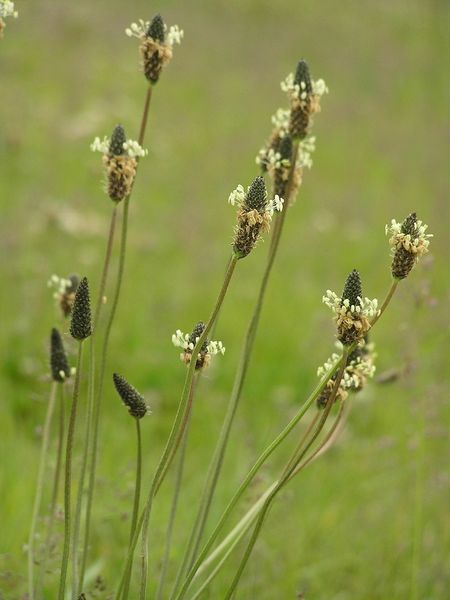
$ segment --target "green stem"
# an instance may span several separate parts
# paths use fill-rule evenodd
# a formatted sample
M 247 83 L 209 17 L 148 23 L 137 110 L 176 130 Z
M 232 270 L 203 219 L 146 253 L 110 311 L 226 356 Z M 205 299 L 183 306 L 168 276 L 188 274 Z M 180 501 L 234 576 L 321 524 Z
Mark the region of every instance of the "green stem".
M 168 524 L 166 532 L 166 537 L 165 546 L 158 587 L 156 594 L 156 600 L 161 600 L 167 571 L 173 534 L 173 530 L 176 516 L 181 488 L 186 453 L 186 449 L 189 435 L 189 425 L 192 413 L 190 410 L 188 417 L 184 435 L 183 434 L 176 472 L 174 488 L 171 507 Z
M 69 422 L 66 445 L 65 468 L 64 497 L 64 540 L 63 551 L 60 575 L 60 580 L 58 596 L 58 600 L 65 600 L 65 591 L 70 548 L 71 528 L 71 493 L 72 471 L 72 460 L 75 431 L 79 393 L 81 372 L 83 348 L 83 341 L 78 341 L 78 354 L 76 368 L 76 373 L 74 385 L 72 403 Z
M 114 202 L 109 231 L 106 252 L 103 265 L 99 290 L 93 321 L 93 330 L 95 331 L 100 316 L 101 310 L 104 305 L 105 291 L 113 245 L 117 216 L 117 203 Z
M 129 544 L 131 545 L 136 528 L 137 520 L 138 516 L 140 499 L 142 474 L 142 447 L 141 436 L 140 419 L 135 419 L 136 423 L 137 443 L 137 451 L 136 472 L 135 489 L 132 515 L 130 531 Z M 131 572 L 125 584 L 125 593 L 127 596 L 129 592 Z
M 327 450 L 332 444 L 335 438 L 333 437 L 338 428 L 345 419 L 346 414 L 345 409 L 348 401 L 342 401 L 340 404 L 338 413 L 333 424 L 320 444 L 310 456 L 295 468 L 290 477 L 290 480 L 297 475 L 299 471 L 303 470 L 306 466 L 312 462 Z
M 34 568 L 35 558 L 34 554 L 37 523 L 39 515 L 42 499 L 45 475 L 45 470 L 49 443 L 51 424 L 54 410 L 57 382 L 53 381 L 51 387 L 49 400 L 46 413 L 42 435 L 42 440 L 38 472 L 37 482 L 30 529 L 28 545 L 28 583 L 30 600 L 34 600 Z
M 324 426 L 332 406 L 345 370 L 349 351 L 348 347 L 344 347 L 343 355 L 342 359 L 332 392 L 328 400 L 320 421 L 316 429 L 311 438 L 299 454 L 295 450 L 296 459 L 290 461 L 290 467 L 284 470 L 283 474 L 275 488 L 266 500 L 260 513 L 254 529 L 235 576 L 228 590 L 224 600 L 230 600 L 233 596 L 260 532 L 266 516 L 271 504 L 279 492 L 289 480 L 296 467 L 305 455 L 317 438 Z
M 176 600 L 183 598 L 196 572 L 217 538 L 225 523 L 228 517 L 259 470 L 269 457 L 291 432 L 322 392 L 329 380 L 340 367 L 343 357 L 341 357 L 332 368 L 320 381 L 296 414 L 282 431 L 263 452 L 254 464 L 225 509 L 216 526 L 189 571 L 179 592 L 174 596 Z
M 90 442 L 92 434 L 92 429 L 94 406 L 94 389 L 95 367 L 94 342 L 94 338 L 91 334 L 89 351 L 90 351 L 88 392 L 88 404 L 87 408 L 84 444 L 77 496 L 72 541 L 72 569 L 73 591 L 72 589 L 73 600 L 77 600 L 83 589 L 87 549 L 84 539 L 80 558 L 79 554 L 80 531 L 81 525 L 83 498 L 85 491 L 86 472 L 88 464 Z M 80 570 L 77 568 L 80 564 Z
M 382 315 L 385 311 L 391 300 L 396 290 L 400 280 L 393 279 L 390 287 L 381 307 L 378 314 L 372 319 L 371 323 L 371 327 L 375 326 L 374 325 Z
M 205 484 L 196 518 L 187 546 L 182 563 L 178 572 L 174 587 L 175 593 L 182 578 L 191 567 L 196 557 L 203 535 L 216 487 L 220 474 L 232 426 L 241 396 L 249 365 L 267 287 L 277 253 L 292 193 L 298 150 L 298 141 L 293 147 L 292 164 L 286 190 L 286 201 L 282 212 L 277 218 L 267 261 L 253 314 L 247 331 L 241 356 L 224 420 L 218 441 L 209 467 Z
M 98 387 L 95 399 L 93 417 L 93 429 L 89 470 L 89 476 L 85 522 L 83 557 L 81 570 L 84 574 L 87 557 L 87 552 L 89 543 L 92 506 L 94 493 L 97 458 L 100 412 L 109 342 L 110 335 L 117 309 L 120 296 L 123 278 L 126 254 L 126 248 L 128 224 L 129 204 L 134 185 L 135 178 L 129 194 L 124 201 L 118 271 L 110 314 L 107 322 L 102 346 L 99 372 Z M 152 95 L 152 87 L 148 85 L 138 138 L 138 143 L 142 146 L 144 141 Z M 103 295 L 99 297 L 100 304 L 102 303 Z M 100 310 L 98 305 L 96 315 Z
M 188 368 L 182 394 L 167 442 L 153 478 L 145 507 L 139 519 L 118 589 L 115 596 L 116 600 L 128 598 L 122 594 L 127 573 L 131 566 L 140 531 L 142 531 L 143 539 L 147 539 L 148 531 L 148 526 L 155 489 L 160 486 L 167 471 L 166 466 L 168 462 L 173 460 L 175 455 L 172 451 L 179 436 L 180 428 L 185 418 L 194 377 L 196 361 L 201 347 L 216 319 L 223 302 L 238 259 L 234 256 L 230 262 L 212 314 L 193 350 L 191 356 L 191 361 Z M 142 577 L 145 589 L 147 573 Z M 144 549 L 142 558 L 144 563 L 146 553 Z
M 156 491 L 159 487 L 175 454 L 172 450 L 178 438 L 177 434 L 184 419 L 190 394 L 192 393 L 193 380 L 196 369 L 197 358 L 201 348 L 209 333 L 218 315 L 222 305 L 238 259 L 234 256 L 229 262 L 228 268 L 225 274 L 224 280 L 211 316 L 207 323 L 192 352 L 189 366 L 187 372 L 184 386 L 178 409 L 168 441 L 161 460 L 155 475 L 144 513 L 142 532 L 141 579 L 141 586 L 140 599 L 145 600 L 146 596 L 148 563 L 148 537 L 149 523 L 152 501 Z
M 36 585 L 36 596 L 41 597 L 41 587 L 46 571 L 46 566 L 49 556 L 52 540 L 55 517 L 61 474 L 62 456 L 64 440 L 65 426 L 64 384 L 59 386 L 60 392 L 59 421 L 57 447 L 57 452 L 51 501 L 49 511 L 49 518 L 47 534 L 44 549 L 44 554 L 40 570 L 39 579 Z
M 420 568 L 421 564 L 420 560 L 422 541 L 423 517 L 423 509 L 424 499 L 423 495 L 424 483 L 425 440 L 422 406 L 418 406 L 421 411 L 418 435 L 419 435 L 419 445 L 417 449 L 414 500 L 413 533 L 411 580 L 411 592 L 410 596 L 411 600 L 418 600 L 420 588 Z

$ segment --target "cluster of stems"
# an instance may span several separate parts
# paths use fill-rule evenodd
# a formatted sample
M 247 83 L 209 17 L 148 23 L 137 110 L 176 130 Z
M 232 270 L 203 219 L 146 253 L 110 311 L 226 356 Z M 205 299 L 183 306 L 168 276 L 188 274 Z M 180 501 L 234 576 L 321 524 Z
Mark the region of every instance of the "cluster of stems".
M 241 186 L 231 196 L 240 201 L 235 236 L 222 284 L 208 320 L 197 324 L 190 336 L 184 337 L 178 331 L 174 341 L 185 349 L 181 357 L 187 368 L 182 392 L 169 434 L 156 468 L 146 482 L 148 486 L 142 503 L 142 440 L 140 420 L 147 414 L 148 408 L 139 392 L 117 373 L 112 376 L 116 390 L 136 424 L 136 472 L 127 551 L 114 599 L 121 600 L 138 596 L 132 589 L 135 558 L 139 559 L 139 599 L 149 598 L 149 546 L 153 544 L 151 520 L 155 499 L 173 464 L 177 465 L 156 597 L 180 600 L 188 595 L 191 600 L 201 596 L 237 549 L 244 546 L 236 571 L 229 584 L 225 598 L 233 597 L 272 504 L 284 487 L 333 444 L 348 414 L 349 403 L 345 389 L 358 388 L 353 371 L 359 364 L 355 358 L 367 336 L 386 309 L 400 280 L 406 276 L 428 244 L 425 228 L 413 213 L 400 225 L 393 222 L 391 244 L 394 248 L 393 279 L 385 300 L 378 311 L 376 302 L 363 298 L 359 273 L 354 269 L 347 280 L 341 298 L 329 291 L 326 301 L 336 314 L 337 336 L 342 343 L 342 350 L 288 424 L 262 452 L 239 486 L 205 540 L 205 535 L 232 430 L 247 377 L 269 282 L 277 257 L 288 214 L 300 187 L 304 167 L 309 161 L 307 137 L 312 125 L 312 116 L 320 110 L 320 96 L 326 85 L 312 81 L 306 61 L 300 60 L 295 75 L 285 80 L 291 107 L 282 124 L 278 123 L 263 154 L 261 168 L 272 179 L 274 200 L 269 202 L 264 176 L 256 177 L 245 193 Z M 130 201 L 140 157 L 145 136 L 152 94 L 163 67 L 171 59 L 173 41 L 182 37 L 177 27 L 166 36 L 166 26 L 158 14 L 151 23 L 133 24 L 128 31 L 140 39 L 147 87 L 137 142 L 130 146 L 121 125 L 116 127 L 104 155 L 108 178 L 107 192 L 113 202 L 104 258 L 95 304 L 91 315 L 89 285 L 85 277 L 78 284 L 72 305 L 64 303 L 71 318 L 70 332 L 77 344 L 77 357 L 69 420 L 66 428 L 64 390 L 71 373 L 59 333 L 52 331 L 51 362 L 52 384 L 44 428 L 38 480 L 29 539 L 29 599 L 38 600 L 42 596 L 62 472 L 64 467 L 64 539 L 62 548 L 58 600 L 65 600 L 68 594 L 74 600 L 84 597 L 90 548 L 92 515 L 96 478 L 102 401 L 108 365 L 111 332 L 115 321 L 124 278 Z M 170 591 L 167 596 L 170 552 L 175 530 L 175 519 L 183 492 L 182 479 L 187 452 L 188 436 L 198 382 L 214 351 L 225 351 L 222 346 L 209 341 L 220 314 L 233 276 L 240 261 L 251 254 L 262 234 L 269 231 L 275 208 L 278 212 L 274 217 L 265 267 L 245 334 L 233 384 L 194 519 Z M 298 434 L 298 425 L 306 415 L 309 420 L 279 475 L 219 543 L 219 537 L 260 469 L 287 438 Z M 60 412 L 57 443 L 57 457 L 53 480 L 44 554 L 37 577 L 35 543 L 38 519 L 41 509 L 51 425 L 59 387 L 60 393 Z M 122 226 L 118 252 L 118 265 L 105 324 L 101 324 L 115 243 L 116 225 L 120 205 L 122 209 Z M 73 456 L 82 437 L 81 460 L 75 485 Z M 83 394 L 84 350 L 88 337 L 87 393 Z M 85 417 L 83 431 L 77 434 L 80 411 Z M 97 140 L 94 144 L 97 149 L 105 144 Z

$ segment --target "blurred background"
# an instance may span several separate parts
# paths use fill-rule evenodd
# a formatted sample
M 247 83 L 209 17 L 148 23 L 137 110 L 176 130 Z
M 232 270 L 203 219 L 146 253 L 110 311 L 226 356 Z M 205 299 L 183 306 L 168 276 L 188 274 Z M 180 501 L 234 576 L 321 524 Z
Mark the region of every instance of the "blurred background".
M 0 598 L 26 598 L 26 545 L 36 478 L 40 437 L 48 396 L 48 339 L 51 326 L 59 325 L 74 351 L 46 281 L 54 273 L 87 275 L 96 294 L 111 207 L 102 189 L 102 158 L 88 149 L 93 137 L 108 135 L 118 121 L 136 139 L 146 86 L 138 65 L 137 41 L 123 35 L 129 23 L 161 12 L 168 25 L 178 23 L 186 35 L 154 92 L 146 144 L 150 155 L 142 160 L 131 204 L 126 277 L 113 335 L 108 369 L 119 371 L 145 394 L 153 412 L 144 425 L 145 491 L 174 416 L 186 371 L 169 339 L 177 328 L 189 332 L 196 321 L 207 319 L 218 291 L 230 249 L 235 215 L 226 198 L 239 183 L 246 186 L 258 173 L 254 158 L 270 132 L 270 116 L 287 101 L 278 84 L 304 57 L 315 79 L 323 77 L 331 89 L 314 124 L 317 146 L 312 171 L 306 172 L 296 205 L 291 209 L 266 301 L 255 350 L 212 515 L 215 519 L 257 456 L 289 420 L 316 382 L 316 368 L 333 352 L 334 330 L 329 311 L 320 301 L 325 289 L 340 291 L 347 273 L 355 267 L 362 273 L 364 294 L 382 299 L 388 287 L 390 258 L 384 225 L 415 210 L 435 235 L 430 253 L 400 287 L 390 309 L 373 332 L 379 377 L 391 372 L 390 383 L 375 382 L 355 398 L 347 426 L 336 447 L 297 478 L 275 502 L 235 598 L 341 600 L 444 599 L 449 572 L 448 449 L 449 246 L 448 241 L 448 56 L 449 6 L 446 1 L 216 0 L 56 2 L 16 2 L 20 19 L 9 19 L 0 47 L 1 358 L 0 447 Z M 269 245 L 262 243 L 237 269 L 215 333 L 228 349 L 206 373 L 196 399 L 186 471 L 169 572 L 173 578 L 224 413 L 246 327 L 253 305 Z M 107 590 L 114 589 L 128 534 L 133 480 L 134 428 L 108 379 L 104 398 L 98 486 L 94 514 L 92 573 L 102 574 Z M 170 498 L 170 485 L 165 484 L 155 507 L 153 564 L 157 573 Z M 281 454 L 266 465 L 238 514 L 278 475 L 284 457 L 297 441 L 290 438 Z M 211 588 L 208 598 L 223 598 L 240 551 Z M 50 567 L 59 569 L 57 555 Z

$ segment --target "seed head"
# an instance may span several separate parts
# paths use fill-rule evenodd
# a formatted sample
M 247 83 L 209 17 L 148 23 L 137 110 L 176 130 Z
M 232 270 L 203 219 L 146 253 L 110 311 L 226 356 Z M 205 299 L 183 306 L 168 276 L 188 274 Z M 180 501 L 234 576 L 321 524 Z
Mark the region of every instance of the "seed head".
M 163 43 L 165 40 L 165 25 L 163 20 L 160 14 L 157 14 L 152 20 L 147 31 L 147 36 L 158 42 Z
M 125 144 L 127 140 L 126 136 L 125 131 L 122 125 L 118 124 L 114 129 L 112 133 L 110 142 L 109 147 L 109 153 L 116 156 L 120 156 L 125 154 L 124 144 Z
M 79 340 L 83 340 L 90 336 L 92 332 L 91 325 L 91 312 L 90 303 L 89 286 L 87 278 L 83 277 L 80 282 L 75 295 L 75 299 L 72 311 L 70 330 L 72 337 Z
M 360 276 L 358 271 L 354 269 L 349 275 L 346 280 L 343 291 L 341 301 L 341 305 L 343 305 L 345 300 L 349 300 L 350 306 L 355 306 L 360 305 L 362 297 L 362 289 Z
M 130 384 L 121 376 L 114 372 L 113 377 L 114 384 L 117 392 L 128 409 L 130 415 L 137 419 L 143 418 L 148 413 L 148 408 L 142 395 Z
M 52 328 L 50 339 L 50 363 L 52 379 L 57 382 L 63 382 L 66 378 L 70 377 L 70 369 L 68 363 L 67 357 L 60 333 L 56 328 Z

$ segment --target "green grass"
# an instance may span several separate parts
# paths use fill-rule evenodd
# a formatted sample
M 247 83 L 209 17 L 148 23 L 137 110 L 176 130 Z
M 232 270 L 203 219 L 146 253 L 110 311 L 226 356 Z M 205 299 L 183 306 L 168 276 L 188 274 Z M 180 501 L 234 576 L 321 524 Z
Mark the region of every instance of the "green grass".
M 306 174 L 297 204 L 290 212 L 262 318 L 256 349 L 212 515 L 217 516 L 254 459 L 285 424 L 315 382 L 315 369 L 332 351 L 334 334 L 329 312 L 320 302 L 327 287 L 339 291 L 349 270 L 359 268 L 368 297 L 382 297 L 389 283 L 389 253 L 383 225 L 416 209 L 435 235 L 431 254 L 401 287 L 390 309 L 374 331 L 380 373 L 393 367 L 406 372 L 392 384 L 372 384 L 356 401 L 339 446 L 302 474 L 275 503 L 237 593 L 239 599 L 295 598 L 298 590 L 315 600 L 445 598 L 449 532 L 445 424 L 448 420 L 448 193 L 444 134 L 449 92 L 445 63 L 449 12 L 444 2 L 297 1 L 235 0 L 155 3 L 106 1 L 55 4 L 48 0 L 38 3 L 18 3 L 20 18 L 9 23 L 0 46 L 0 229 L 2 288 L 0 441 L 1 471 L 0 595 L 8 600 L 24 597 L 27 559 L 23 548 L 28 536 L 40 440 L 37 430 L 43 423 L 48 392 L 47 342 L 50 330 L 60 318 L 45 283 L 52 272 L 87 274 L 96 292 L 111 207 L 101 188 L 101 163 L 88 147 L 94 136 L 107 134 L 120 121 L 135 138 L 145 93 L 135 43 L 122 34 L 129 22 L 161 10 L 167 22 L 180 24 L 186 37 L 154 93 L 147 142 L 149 156 L 142 162 L 131 206 L 126 278 L 113 335 L 108 371 L 117 370 L 145 394 L 154 412 L 143 424 L 144 474 L 146 490 L 177 406 L 185 371 L 169 339 L 176 327 L 188 331 L 197 320 L 207 318 L 220 285 L 231 240 L 235 214 L 225 200 L 238 183 L 247 185 L 257 172 L 253 159 L 270 130 L 269 116 L 285 101 L 278 82 L 305 56 L 315 77 L 324 77 L 331 89 L 316 120 L 317 150 L 312 171 Z M 238 268 L 216 331 L 228 350 L 205 375 L 194 408 L 184 487 L 168 576 L 174 576 L 229 393 L 243 335 L 253 305 L 268 246 L 262 243 Z M 92 552 L 109 589 L 114 588 L 129 532 L 134 430 L 108 378 L 105 390 Z M 155 506 L 152 538 L 161 552 L 171 486 L 164 484 Z M 251 493 L 255 496 L 279 472 L 280 457 L 268 463 Z M 236 557 L 212 587 L 209 598 L 221 598 L 231 579 Z M 150 561 L 157 569 L 158 553 L 152 545 Z M 153 570 L 150 585 L 157 586 Z

